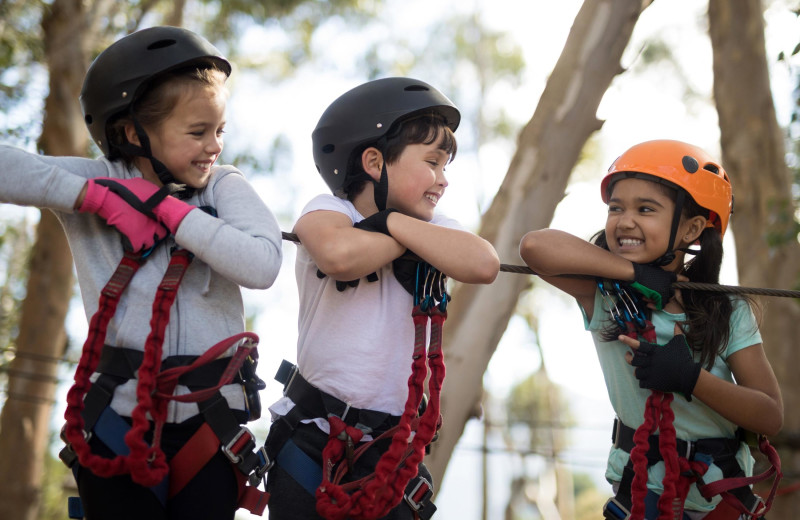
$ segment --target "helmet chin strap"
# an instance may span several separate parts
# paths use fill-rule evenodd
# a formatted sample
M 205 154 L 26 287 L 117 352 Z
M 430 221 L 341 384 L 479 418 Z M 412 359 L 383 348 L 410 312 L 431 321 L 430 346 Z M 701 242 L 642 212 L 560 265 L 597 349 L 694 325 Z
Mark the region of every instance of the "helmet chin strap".
M 177 185 L 176 180 L 173 175 L 164 164 L 153 156 L 149 138 L 147 134 L 136 117 L 132 117 L 135 130 L 141 144 L 140 147 L 128 142 L 118 147 L 133 156 L 143 157 L 149 160 L 155 173 L 163 185 L 173 184 Z M 195 192 L 194 188 L 186 187 L 184 184 L 183 188 L 173 193 L 173 195 L 181 199 L 188 199 Z
M 378 182 L 373 179 L 374 189 L 374 200 L 378 211 L 385 211 L 388 198 L 388 177 L 385 157 L 384 155 L 382 162 L 381 173 Z M 381 151 L 382 157 L 388 140 L 385 135 L 378 140 L 376 144 L 376 148 Z
M 379 181 L 373 181 L 374 187 L 374 200 L 377 207 L 378 211 L 385 211 L 388 197 L 388 178 L 385 161 L 382 166 L 381 173 Z
M 675 207 L 672 221 L 670 235 L 667 250 L 662 256 L 652 262 L 651 265 L 661 267 L 668 265 L 674 261 L 675 257 L 675 252 L 674 245 L 685 199 L 685 192 L 680 189 L 677 192 Z

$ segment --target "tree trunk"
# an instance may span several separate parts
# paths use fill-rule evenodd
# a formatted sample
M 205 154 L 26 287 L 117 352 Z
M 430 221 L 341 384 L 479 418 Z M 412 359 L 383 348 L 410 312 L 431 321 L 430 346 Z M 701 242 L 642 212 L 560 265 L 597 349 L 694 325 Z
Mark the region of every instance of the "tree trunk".
M 778 124 L 772 98 L 765 47 L 763 9 L 760 0 L 709 0 L 709 26 L 714 58 L 714 89 L 721 133 L 722 163 L 731 177 L 735 195 L 734 215 L 732 225 L 737 243 L 747 245 L 736 249 L 740 283 L 745 286 L 792 288 L 796 285 L 800 271 L 800 246 L 792 229 L 796 210 L 791 197 L 792 176 L 784 161 L 786 137 Z M 764 347 L 781 387 L 786 411 L 783 432 L 771 440 L 781 455 L 784 473 L 795 478 L 800 474 L 800 416 L 795 412 L 800 404 L 800 381 L 797 377 L 797 368 L 800 364 L 800 352 L 794 341 L 800 334 L 800 306 L 793 300 L 776 298 L 766 302 L 761 329 Z M 800 509 L 800 494 L 794 493 L 778 497 L 769 518 L 794 518 Z
M 0 518 L 34 520 L 38 517 L 44 456 L 47 452 L 53 399 L 56 387 L 57 359 L 63 355 L 66 342 L 64 322 L 72 292 L 72 259 L 61 225 L 52 213 L 44 210 L 38 227 L 36 242 L 33 249 L 26 297 L 22 307 L 17 344 L 17 355 L 9 366 L 8 397 L 0 417 L 0 489 Z M 45 117 L 39 144 L 40 150 L 50 155 L 86 155 L 87 136 L 78 99 L 88 60 L 84 43 L 85 39 L 83 2 L 79 0 L 55 0 L 42 22 L 46 54 L 50 75 L 48 96 L 45 105 Z
M 563 198 L 569 176 L 587 139 L 603 125 L 596 115 L 597 108 L 612 79 L 622 71 L 620 60 L 640 13 L 650 3 L 640 0 L 586 0 L 578 13 L 563 51 L 550 77 L 533 116 L 518 138 L 518 146 L 502 185 L 482 222 L 481 236 L 492 242 L 504 263 L 519 264 L 518 246 L 523 234 L 530 230 L 546 227 L 551 220 L 558 202 Z M 450 317 L 444 328 L 446 337 L 444 348 L 448 374 L 442 397 L 442 407 L 445 423 L 438 440 L 426 460 L 437 483 L 441 481 L 449 459 L 467 421 L 478 413 L 481 391 L 481 379 L 514 310 L 519 296 L 530 284 L 530 277 L 501 273 L 492 285 L 461 285 L 455 288 L 449 311 Z

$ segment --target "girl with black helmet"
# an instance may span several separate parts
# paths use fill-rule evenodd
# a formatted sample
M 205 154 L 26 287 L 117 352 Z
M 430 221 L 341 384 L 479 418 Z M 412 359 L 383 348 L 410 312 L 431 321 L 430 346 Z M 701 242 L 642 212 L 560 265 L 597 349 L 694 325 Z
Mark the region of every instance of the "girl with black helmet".
M 719 283 L 723 238 L 734 206 L 731 185 L 725 170 L 703 150 L 680 141 L 658 140 L 641 143 L 624 152 L 613 164 L 601 184 L 601 199 L 609 205 L 606 226 L 591 243 L 552 228 L 530 232 L 522 238 L 520 253 L 525 262 L 547 282 L 575 297 L 584 315 L 586 327 L 592 334 L 611 401 L 617 415 L 606 475 L 617 495 L 606 504 L 604 518 L 678 518 L 696 520 L 702 518 L 755 518 L 763 514 L 764 503 L 746 486 L 735 489 L 735 498 L 720 504 L 721 497 L 710 490 L 724 478 L 752 475 L 753 461 L 746 443 L 742 442 L 742 430 L 773 436 L 782 427 L 783 409 L 780 389 L 764 352 L 755 316 L 747 299 L 716 292 L 670 289 L 674 280 Z
M 68 400 L 63 457 L 74 469 L 86 518 L 233 519 L 240 493 L 238 470 L 226 452 L 253 460 L 230 439 L 247 439 L 242 424 L 258 417 L 255 374 L 244 376 L 256 358 L 253 350 L 239 374 L 221 378 L 247 340 L 256 340 L 245 328 L 241 286 L 266 289 L 276 280 L 281 261 L 281 232 L 273 215 L 237 168 L 215 165 L 221 151 L 230 63 L 207 40 L 187 30 L 174 27 L 156 27 L 132 33 L 111 45 L 97 57 L 86 74 L 81 97 L 87 127 L 104 156 L 99 159 L 41 156 L 6 146 L 0 147 L 0 201 L 51 209 L 62 222 L 74 257 L 84 306 L 92 325 Z M 204 400 L 173 401 L 174 396 L 200 392 Z M 162 379 L 169 370 L 183 374 L 172 384 Z M 181 456 L 183 445 L 194 446 L 193 453 Z M 207 411 L 213 407 L 220 419 L 212 421 Z M 214 434 L 197 441 L 210 426 Z M 191 362 L 201 366 L 199 370 L 185 370 Z M 196 447 L 211 448 L 205 458 Z M 169 302 L 157 310 L 154 301 Z
M 313 153 L 317 169 L 334 194 L 319 195 L 306 205 L 294 229 L 299 239 L 296 268 L 300 307 L 297 367 L 285 364 L 286 373 L 277 377 L 287 384 L 285 396 L 271 407 L 274 420 L 266 445 L 268 454 L 278 454 L 275 467 L 268 474 L 270 519 L 332 517 L 317 506 L 316 496 L 331 491 L 320 485 L 324 453 L 334 421 L 359 430 L 360 442 L 348 435 L 350 449 L 357 453 L 360 446 L 398 423 L 406 405 L 414 342 L 414 326 L 411 321 L 412 297 L 399 280 L 400 263 L 395 261 L 409 250 L 448 276 L 467 283 L 492 283 L 500 268 L 493 246 L 435 210 L 448 185 L 444 170 L 457 150 L 454 134 L 460 114 L 451 101 L 429 84 L 412 78 L 394 77 L 367 82 L 343 94 L 325 110 L 312 134 Z M 420 464 L 418 478 L 408 487 L 423 491 L 379 516 L 389 518 L 429 517 L 435 507 L 426 500 L 432 492 L 429 472 Z M 343 483 L 374 475 L 377 462 L 388 449 L 387 443 L 377 443 L 349 467 Z M 350 518 L 379 518 L 358 508 L 371 508 L 365 503 L 339 512 Z M 393 498 L 396 505 L 402 495 Z

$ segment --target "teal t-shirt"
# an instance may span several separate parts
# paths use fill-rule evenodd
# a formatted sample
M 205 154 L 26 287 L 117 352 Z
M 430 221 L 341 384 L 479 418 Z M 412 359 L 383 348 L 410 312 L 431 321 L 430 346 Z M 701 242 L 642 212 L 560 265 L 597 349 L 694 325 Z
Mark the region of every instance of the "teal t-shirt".
M 588 320 L 583 307 L 584 326 L 592 334 L 611 404 L 620 420 L 628 426 L 635 429 L 643 423 L 645 403 L 651 391 L 640 388 L 632 366 L 627 363 L 624 357 L 629 348 L 618 340 L 603 341 L 602 332 L 611 322 L 608 306 L 599 291 L 596 292 L 592 319 Z M 727 420 L 697 399 L 689 402 L 677 393 L 671 405 L 675 416 L 674 425 L 678 439 L 690 441 L 707 438 L 732 438 L 736 436 L 737 425 Z M 726 361 L 729 356 L 742 349 L 762 342 L 755 317 L 747 304 L 740 300 L 733 300 L 734 309 L 730 321 L 731 333 L 727 347 L 721 355 L 717 356 L 710 373 L 727 381 L 733 382 L 733 377 Z M 673 314 L 663 311 L 653 311 L 651 320 L 655 328 L 658 344 L 665 344 L 674 336 L 675 324 L 685 320 L 685 314 Z M 621 449 L 611 447 L 605 477 L 612 483 L 620 481 L 623 469 L 629 459 L 629 454 Z M 691 487 L 684 507 L 689 510 L 708 511 L 713 509 L 719 501 L 719 496 L 709 502 L 701 496 L 695 485 Z M 648 488 L 659 494 L 663 491 L 664 464 L 660 462 L 649 468 Z M 742 443 L 737 458 L 740 465 L 747 475 L 752 475 L 753 460 L 746 444 Z M 723 478 L 721 471 L 713 464 L 704 477 L 704 482 L 709 483 Z

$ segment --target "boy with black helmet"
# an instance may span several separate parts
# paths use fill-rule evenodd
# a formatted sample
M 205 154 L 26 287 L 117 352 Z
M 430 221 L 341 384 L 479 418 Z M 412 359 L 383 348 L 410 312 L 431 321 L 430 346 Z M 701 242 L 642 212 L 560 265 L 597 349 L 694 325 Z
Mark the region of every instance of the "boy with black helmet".
M 410 317 L 413 298 L 398 278 L 396 259 L 409 251 L 449 277 L 468 283 L 491 283 L 500 269 L 497 254 L 489 243 L 434 210 L 448 184 L 443 171 L 457 150 L 454 134 L 461 116 L 453 103 L 431 85 L 412 78 L 394 77 L 367 82 L 343 94 L 326 109 L 312 135 L 313 153 L 318 170 L 334 194 L 319 195 L 306 205 L 294 229 L 299 239 L 296 268 L 300 302 L 298 366 L 285 365 L 286 373 L 276 376 L 286 384 L 285 396 L 271 407 L 274 421 L 266 445 L 268 455 L 276 454 L 276 466 L 269 471 L 270 517 L 277 520 L 289 518 L 399 518 L 429 517 L 435 507 L 427 502 L 432 492 L 429 474 L 421 463 L 417 477 L 409 485 L 403 464 L 384 463 L 392 448 L 386 440 L 367 445 L 400 423 L 409 394 L 415 328 Z M 323 484 L 332 448 L 344 445 L 338 473 L 346 473 L 341 481 L 344 492 L 332 499 L 332 483 Z M 397 477 L 394 490 L 371 493 L 367 490 L 380 478 L 387 479 L 386 470 Z M 408 459 L 413 475 L 419 459 Z
M 246 331 L 240 286 L 267 289 L 276 279 L 281 263 L 281 232 L 273 215 L 237 168 L 215 165 L 221 151 L 230 64 L 207 40 L 185 29 L 156 26 L 126 36 L 99 54 L 87 73 L 81 95 L 87 128 L 105 156 L 99 159 L 43 156 L 0 145 L 0 201 L 51 209 L 64 226 L 75 263 L 84 306 L 91 323 L 73 385 L 68 394 L 62 458 L 74 470 L 86 519 L 197 518 L 232 519 L 244 496 L 258 498 L 257 488 L 242 485 L 250 476 L 263 474 L 253 437 L 242 424 L 258 417 L 257 389 L 263 384 L 254 374 L 256 336 Z
M 753 462 L 743 430 L 760 435 L 759 448 L 779 470 L 779 459 L 763 435 L 775 435 L 783 424 L 783 406 L 780 388 L 765 353 L 751 301 L 742 296 L 703 290 L 672 290 L 675 280 L 718 284 L 723 251 L 722 240 L 734 208 L 730 177 L 715 159 L 695 145 L 673 140 L 652 140 L 634 145 L 614 161 L 601 183 L 600 196 L 609 207 L 605 227 L 589 242 L 561 231 L 546 228 L 525 234 L 520 245 L 521 258 L 547 282 L 576 298 L 584 317 L 584 325 L 592 336 L 616 417 L 606 473 L 616 495 L 607 502 L 603 515 L 607 520 L 672 518 L 681 520 L 759 518 L 770 508 L 750 489 Z

